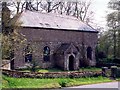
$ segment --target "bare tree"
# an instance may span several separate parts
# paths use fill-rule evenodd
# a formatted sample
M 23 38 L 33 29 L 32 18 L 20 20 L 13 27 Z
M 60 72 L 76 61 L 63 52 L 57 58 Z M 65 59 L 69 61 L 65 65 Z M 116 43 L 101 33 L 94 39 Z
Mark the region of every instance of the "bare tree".
M 92 20 L 91 17 L 93 14 L 93 12 L 89 9 L 91 4 L 91 0 L 87 1 L 89 0 L 85 1 L 81 0 L 79 1 L 75 0 L 77 1 L 66 1 L 56 0 L 58 1 L 52 0 L 28 0 L 30 1 L 26 0 L 18 0 L 20 1 L 13 0 L 15 1 L 11 2 L 11 6 L 16 8 L 16 12 L 18 13 L 23 11 L 24 10 L 39 11 L 49 13 L 56 13 L 70 15 L 74 16 L 82 20 L 82 21 L 86 21 L 84 22 L 88 23 Z

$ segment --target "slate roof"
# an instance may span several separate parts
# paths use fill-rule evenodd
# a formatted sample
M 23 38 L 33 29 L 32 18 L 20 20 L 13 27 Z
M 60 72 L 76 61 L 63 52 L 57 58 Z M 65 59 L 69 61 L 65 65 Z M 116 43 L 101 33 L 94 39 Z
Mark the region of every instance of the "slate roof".
M 67 43 L 62 43 L 64 44 L 60 44 L 62 45 L 58 48 L 56 53 L 63 53 L 69 48 L 71 44 Z
M 34 11 L 30 11 L 26 10 L 19 14 L 19 20 L 18 18 L 17 22 L 21 22 L 21 26 L 26 27 L 31 27 L 46 28 L 60 29 L 71 30 L 75 30 L 79 31 L 77 30 L 87 31 L 98 32 L 90 26 L 84 23 L 78 19 L 72 16 L 62 15 L 58 14 L 46 13 L 42 13 Z

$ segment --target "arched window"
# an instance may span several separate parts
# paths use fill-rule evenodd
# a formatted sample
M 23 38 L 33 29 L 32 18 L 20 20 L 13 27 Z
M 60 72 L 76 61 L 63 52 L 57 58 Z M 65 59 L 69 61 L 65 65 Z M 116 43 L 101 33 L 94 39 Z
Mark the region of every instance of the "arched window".
M 30 44 L 28 44 L 25 49 L 25 62 L 31 62 L 32 60 L 32 47 L 31 49 Z
M 93 48 L 89 47 L 87 49 L 87 58 L 91 60 L 92 60 L 92 49 Z
M 43 53 L 43 57 L 44 61 L 49 61 L 50 59 L 50 49 L 47 45 L 46 47 L 45 45 Z

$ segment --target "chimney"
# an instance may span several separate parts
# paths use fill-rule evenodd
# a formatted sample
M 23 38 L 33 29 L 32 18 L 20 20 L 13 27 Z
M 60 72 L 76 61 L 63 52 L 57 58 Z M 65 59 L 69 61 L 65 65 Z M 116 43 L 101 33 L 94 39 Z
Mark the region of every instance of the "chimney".
M 6 2 L 2 2 L 2 19 L 1 17 L 2 23 L 2 32 L 5 33 L 6 33 L 6 29 L 5 29 L 7 25 L 9 20 L 10 20 L 10 11 L 8 7 L 7 8 L 7 3 Z

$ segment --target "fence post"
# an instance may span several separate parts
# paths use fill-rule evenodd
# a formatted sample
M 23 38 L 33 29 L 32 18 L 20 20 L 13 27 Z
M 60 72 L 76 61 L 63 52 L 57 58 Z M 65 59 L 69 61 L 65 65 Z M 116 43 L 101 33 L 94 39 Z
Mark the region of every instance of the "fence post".
M 102 76 L 106 77 L 107 75 L 107 73 L 108 67 L 102 67 Z
M 115 79 L 117 75 L 117 66 L 111 66 L 111 77 Z

